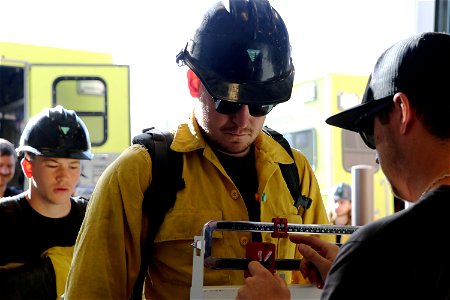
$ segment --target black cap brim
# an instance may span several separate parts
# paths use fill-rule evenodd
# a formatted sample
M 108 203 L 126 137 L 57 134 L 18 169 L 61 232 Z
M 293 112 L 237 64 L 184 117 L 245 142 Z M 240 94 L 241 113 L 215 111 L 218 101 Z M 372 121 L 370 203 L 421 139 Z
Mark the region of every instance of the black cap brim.
M 381 109 L 390 102 L 395 94 L 401 92 L 414 101 L 415 105 L 419 105 L 419 101 L 428 101 L 430 106 L 448 104 L 448 79 L 450 50 L 450 37 L 447 33 L 425 32 L 410 37 L 400 41 L 388 48 L 378 59 L 373 71 L 370 76 L 360 105 L 354 107 L 330 117 L 326 120 L 327 124 L 348 130 L 358 132 L 358 121 L 365 118 L 369 115 L 373 116 L 377 106 Z M 443 116 L 449 112 L 442 107 Z M 436 105 L 430 103 L 435 100 Z
M 366 112 L 370 110 L 380 104 L 380 101 L 371 101 L 369 102 L 360 104 L 354 107 L 339 113 L 330 117 L 326 119 L 326 123 L 330 125 L 342 128 L 351 131 L 358 132 L 357 122 L 360 120 L 361 116 L 364 116 Z

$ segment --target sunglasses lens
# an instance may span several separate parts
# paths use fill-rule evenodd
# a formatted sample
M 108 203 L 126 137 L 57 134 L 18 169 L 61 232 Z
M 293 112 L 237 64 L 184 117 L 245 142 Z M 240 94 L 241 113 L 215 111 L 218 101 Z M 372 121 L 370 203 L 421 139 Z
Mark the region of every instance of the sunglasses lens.
M 249 111 L 251 116 L 258 117 L 264 116 L 266 115 L 273 109 L 274 105 L 249 105 Z
M 243 104 L 238 103 L 224 100 L 216 99 L 212 99 L 214 100 L 215 108 L 218 113 L 229 115 L 236 113 L 240 110 Z M 248 105 L 249 109 L 249 112 L 251 116 L 258 117 L 264 116 L 266 115 L 273 109 L 274 105 L 250 105 L 252 104 Z
M 368 134 L 362 131 L 360 131 L 360 135 L 362 138 L 364 142 L 368 147 L 372 149 L 376 149 L 374 141 L 374 135 L 372 134 Z
M 377 101 L 379 105 L 366 112 L 363 116 L 360 117 L 356 124 L 361 137 L 367 146 L 372 149 L 376 149 L 375 145 L 374 132 L 374 127 L 375 117 L 379 115 L 381 119 L 386 119 L 390 111 L 389 107 L 393 107 L 392 96 L 390 96 L 383 99 Z
M 372 149 L 376 149 L 374 141 L 374 119 L 372 118 L 367 118 L 365 119 L 360 121 L 358 125 L 358 130 L 362 139 L 367 146 Z
M 213 99 L 215 104 L 215 108 L 218 113 L 224 114 L 228 115 L 233 114 L 239 111 L 242 105 L 234 102 L 226 101 L 218 99 Z

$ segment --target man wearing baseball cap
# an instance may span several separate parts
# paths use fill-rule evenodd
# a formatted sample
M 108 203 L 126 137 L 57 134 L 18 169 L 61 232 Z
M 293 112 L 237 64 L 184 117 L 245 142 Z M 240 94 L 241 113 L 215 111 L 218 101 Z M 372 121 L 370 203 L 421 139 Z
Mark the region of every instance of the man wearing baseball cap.
M 415 35 L 394 44 L 380 56 L 371 75 L 361 104 L 326 119 L 328 124 L 359 133 L 368 147 L 377 150 L 377 160 L 390 183 L 395 196 L 414 204 L 407 209 L 368 224 L 354 233 L 338 252 L 337 246 L 325 243 L 316 238 L 297 235 L 291 237 L 304 257 L 300 270 L 320 287 L 324 284 L 322 299 L 450 299 L 450 260 L 448 243 L 450 200 L 450 34 L 429 32 Z M 253 276 L 238 293 L 238 299 L 256 298 L 262 294 L 267 300 L 272 293 L 278 299 L 290 299 L 289 288 L 274 277 L 267 276 L 267 271 L 257 263 L 253 262 L 248 266 Z

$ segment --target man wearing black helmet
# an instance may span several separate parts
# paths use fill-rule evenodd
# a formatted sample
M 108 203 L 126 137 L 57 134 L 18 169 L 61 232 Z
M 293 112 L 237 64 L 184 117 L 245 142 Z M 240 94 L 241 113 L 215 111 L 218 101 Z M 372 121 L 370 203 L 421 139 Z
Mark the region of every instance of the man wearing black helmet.
M 92 156 L 89 134 L 83 122 L 73 111 L 58 107 L 44 110 L 29 120 L 22 133 L 19 146 L 16 150 L 21 159 L 22 169 L 29 182 L 29 189 L 18 195 L 0 199 L 0 238 L 2 245 L 0 249 L 0 299 L 59 299 L 63 292 L 73 252 L 73 247 L 86 210 L 87 200 L 73 196 L 81 174 L 80 160 L 91 160 Z
M 311 208 L 296 207 L 278 164 L 291 164 L 293 160 L 280 144 L 262 132 L 265 117 L 274 106 L 290 99 L 294 77 L 288 32 L 282 19 L 266 0 L 232 0 L 217 3 L 208 11 L 196 33 L 177 56 L 177 63 L 188 65 L 187 77 L 190 94 L 196 100 L 191 120 L 177 127 L 171 149 L 183 154 L 183 177 L 186 187 L 177 193 L 176 203 L 167 213 L 154 241 L 145 289 L 146 296 L 156 299 L 189 299 L 192 275 L 192 243 L 195 235 L 200 235 L 204 224 L 211 220 L 245 220 L 271 222 L 273 217 L 285 217 L 291 223 L 325 224 L 329 223 L 316 178 L 305 157 L 297 150 L 293 150 L 300 178 L 301 194 L 312 199 Z M 143 252 L 142 243 L 146 238 L 148 219 L 142 210 L 144 193 L 152 182 L 152 162 L 146 149 L 140 145 L 132 145 L 102 174 L 91 198 L 90 207 L 77 242 L 65 295 L 65 299 L 129 299 L 138 275 Z M 296 246 L 287 239 L 274 239 L 267 233 L 229 232 L 223 234 L 214 232 L 213 248 L 218 257 L 244 257 L 247 243 L 251 241 L 276 242 L 278 258 L 294 258 Z M 205 285 L 237 285 L 243 283 L 245 273 L 241 270 L 205 270 Z M 286 280 L 290 282 L 292 272 L 286 271 Z M 162 203 L 168 199 L 149 199 Z
M 322 299 L 437 299 L 444 300 L 450 299 L 450 260 L 448 243 L 450 200 L 450 93 L 448 86 L 450 79 L 450 35 L 446 33 L 426 32 L 403 39 L 386 50 L 379 58 L 371 75 L 361 104 L 326 119 L 328 124 L 359 133 L 367 146 L 377 151 L 377 158 L 397 197 L 412 203 L 411 207 L 368 224 L 354 233 L 338 251 L 336 245 L 328 244 L 311 236 L 291 236 L 291 240 L 299 244 L 298 249 L 304 256 L 301 268 L 316 284 L 323 287 Z M 249 267 L 253 276 L 239 292 L 237 299 L 289 299 L 290 295 L 286 285 L 278 281 L 257 262 L 252 262 Z

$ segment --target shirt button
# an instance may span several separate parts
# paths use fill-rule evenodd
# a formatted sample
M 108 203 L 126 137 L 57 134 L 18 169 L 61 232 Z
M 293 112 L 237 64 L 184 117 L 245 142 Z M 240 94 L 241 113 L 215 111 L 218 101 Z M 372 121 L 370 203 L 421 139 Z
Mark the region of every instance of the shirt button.
M 246 236 L 241 236 L 240 239 L 240 243 L 242 246 L 246 246 L 248 243 L 248 237 Z
M 239 198 L 239 192 L 236 190 L 232 190 L 230 194 L 231 194 L 231 197 L 235 200 Z

